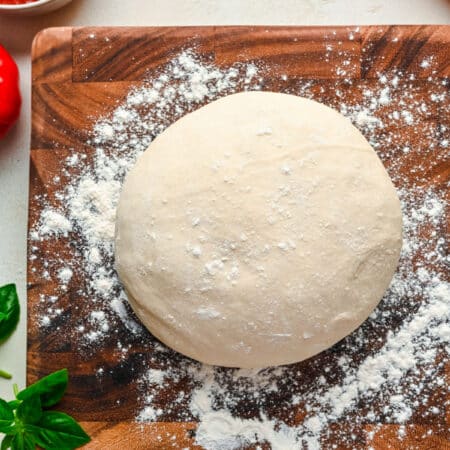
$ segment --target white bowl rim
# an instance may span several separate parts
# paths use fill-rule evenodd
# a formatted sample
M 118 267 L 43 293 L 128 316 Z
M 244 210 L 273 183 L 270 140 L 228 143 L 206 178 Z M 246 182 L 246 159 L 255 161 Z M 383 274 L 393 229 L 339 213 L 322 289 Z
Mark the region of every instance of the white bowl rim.
M 44 5 L 56 1 L 54 0 L 35 0 L 28 3 L 22 4 L 10 4 L 12 5 L 4 4 L 0 5 L 0 10 L 21 10 L 32 9 L 36 7 Z

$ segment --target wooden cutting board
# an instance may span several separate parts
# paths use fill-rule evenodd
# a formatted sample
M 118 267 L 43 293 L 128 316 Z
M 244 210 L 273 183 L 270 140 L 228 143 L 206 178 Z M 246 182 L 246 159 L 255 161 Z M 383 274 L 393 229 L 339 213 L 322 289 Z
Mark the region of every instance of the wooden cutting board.
M 265 90 L 289 90 L 280 75 L 286 75 L 289 83 L 308 78 L 325 89 L 325 97 L 332 98 L 338 94 L 333 87 L 337 79 L 352 79 L 346 86 L 348 97 L 361 95 L 360 84 L 370 86 L 382 73 L 397 69 L 414 75 L 415 83 L 426 95 L 428 78 L 431 69 L 420 63 L 432 55 L 434 76 L 445 78 L 450 76 L 450 27 L 444 26 L 297 27 L 246 27 L 54 28 L 41 31 L 34 41 L 32 53 L 32 117 L 29 230 L 36 226 L 42 206 L 38 199 L 44 195 L 57 206 L 55 191 L 60 188 L 52 181 L 57 174 L 62 185 L 77 173 L 61 173 L 63 161 L 74 149 L 91 157 L 93 148 L 87 143 L 88 133 L 97 119 L 111 112 L 132 87 L 173 58 L 184 48 L 192 48 L 203 59 L 225 68 L 237 62 L 255 61 L 265 68 Z M 89 449 L 196 449 L 192 437 L 196 422 L 182 422 L 175 419 L 141 426 L 133 422 L 137 407 L 137 393 L 129 372 L 142 373 L 148 356 L 137 343 L 124 362 L 112 347 L 100 349 L 88 358 L 80 353 L 64 332 L 89 310 L 89 305 L 77 309 L 77 291 L 84 281 L 76 278 L 59 301 L 64 311 L 55 326 L 48 329 L 39 326 L 37 315 L 41 293 L 51 293 L 55 288 L 55 282 L 40 278 L 39 261 L 28 264 L 28 383 L 61 367 L 68 367 L 71 375 L 70 388 L 60 408 L 75 416 L 93 437 Z M 448 435 L 438 431 L 450 426 L 450 412 L 447 408 L 447 413 L 434 418 L 435 425 L 427 418 L 415 415 L 405 438 L 399 440 L 396 426 L 387 424 L 377 431 L 371 447 L 380 450 L 390 448 L 449 449 Z M 28 244 L 41 246 L 42 254 L 54 251 L 71 257 L 76 250 L 63 240 Z M 429 107 L 434 109 L 434 125 L 448 123 L 450 118 L 441 116 L 450 101 L 450 95 L 440 107 L 430 102 Z M 430 166 L 426 183 L 442 185 L 443 167 Z M 94 373 L 100 365 L 109 368 L 110 372 L 99 385 Z M 362 433 L 353 448 L 369 448 Z M 443 395 L 436 395 L 435 404 L 443 410 Z M 130 341 L 124 328 L 117 331 L 124 342 Z M 316 370 L 311 362 L 301 365 L 305 372 Z M 434 435 L 423 438 L 424 429 L 436 429 Z M 323 448 L 331 448 L 332 442 L 326 442 Z M 338 426 L 345 432 L 346 423 Z M 336 69 L 345 66 L 345 72 Z M 405 170 L 405 177 L 412 176 Z M 106 41 L 108 45 L 97 44 Z

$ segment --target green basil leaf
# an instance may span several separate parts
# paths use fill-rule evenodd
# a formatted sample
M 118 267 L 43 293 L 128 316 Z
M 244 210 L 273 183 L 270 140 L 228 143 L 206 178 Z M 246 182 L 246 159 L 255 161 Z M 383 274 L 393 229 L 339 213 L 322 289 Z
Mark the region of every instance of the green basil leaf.
M 0 419 L 0 433 L 9 434 L 13 434 L 17 432 L 16 427 L 16 425 L 14 421 L 1 421 Z
M 0 450 L 7 450 L 11 448 L 12 442 L 14 438 L 14 435 L 8 435 L 4 437 L 1 443 Z
M 14 450 L 23 450 L 24 444 L 23 433 L 19 433 L 19 434 L 14 435 L 13 439 L 11 442 L 11 449 Z
M 20 315 L 20 306 L 15 284 L 8 284 L 0 287 L 0 341 L 4 340 L 10 336 L 18 324 Z
M 25 424 L 25 429 L 36 437 L 36 442 L 42 447 L 48 450 L 59 450 L 76 448 L 89 442 L 90 438 L 76 421 L 71 417 L 64 413 L 53 411 L 44 411 L 40 421 L 34 425 Z
M 13 411 L 9 405 L 5 400 L 0 399 L 0 433 L 7 433 L 11 432 L 14 428 L 14 415 Z
M 17 400 L 11 400 L 13 401 L 9 401 L 8 404 L 12 410 L 18 409 L 16 408 L 20 405 L 21 401 Z
M 33 437 L 28 435 L 24 435 L 24 450 L 34 450 L 36 449 L 36 445 L 35 441 Z
M 68 381 L 68 369 L 62 369 L 51 374 L 45 377 L 33 384 L 29 386 L 17 394 L 17 399 L 22 400 L 38 395 L 40 396 L 41 403 L 42 407 L 49 407 L 54 405 L 60 401 L 67 387 Z
M 35 450 L 36 446 L 35 442 L 32 436 L 29 435 L 24 433 L 19 433 L 13 436 L 13 440 L 11 442 L 11 449 L 14 450 Z
M 35 395 L 22 401 L 20 405 L 18 406 L 16 414 L 18 419 L 23 422 L 33 424 L 38 422 L 42 416 L 42 410 L 41 401 L 39 395 Z
M 38 448 L 42 448 L 46 450 L 72 450 L 77 447 L 54 447 L 45 440 L 42 439 L 39 434 L 34 434 L 35 443 L 40 447 Z
M 13 410 L 6 400 L 0 399 L 0 421 L 3 420 L 12 420 L 14 419 L 14 415 Z

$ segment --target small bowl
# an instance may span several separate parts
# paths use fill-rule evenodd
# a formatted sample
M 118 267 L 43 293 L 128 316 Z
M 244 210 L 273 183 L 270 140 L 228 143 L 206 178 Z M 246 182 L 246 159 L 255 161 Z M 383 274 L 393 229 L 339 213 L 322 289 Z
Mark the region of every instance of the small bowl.
M 71 2 L 71 0 L 37 0 L 29 3 L 9 5 L 5 4 L 0 4 L 0 14 L 23 15 L 30 15 L 41 14 L 53 11 Z

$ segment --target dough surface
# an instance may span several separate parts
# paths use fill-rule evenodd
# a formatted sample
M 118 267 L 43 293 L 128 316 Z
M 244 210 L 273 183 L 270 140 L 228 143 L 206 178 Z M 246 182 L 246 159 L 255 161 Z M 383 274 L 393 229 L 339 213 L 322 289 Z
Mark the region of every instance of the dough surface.
M 155 139 L 127 176 L 119 202 L 116 226 L 116 266 L 134 311 L 153 334 L 170 347 L 190 357 L 209 364 L 248 368 L 293 363 L 314 355 L 329 347 L 357 328 L 375 308 L 389 284 L 397 266 L 402 241 L 402 224 L 400 203 L 391 181 L 379 158 L 361 133 L 341 114 L 319 103 L 291 95 L 266 92 L 246 92 L 225 97 L 181 118 Z

